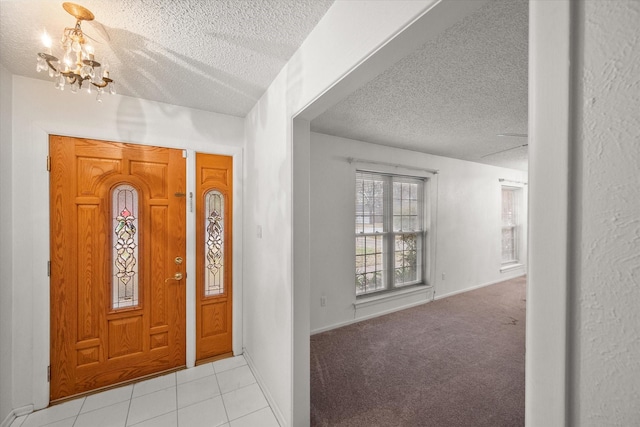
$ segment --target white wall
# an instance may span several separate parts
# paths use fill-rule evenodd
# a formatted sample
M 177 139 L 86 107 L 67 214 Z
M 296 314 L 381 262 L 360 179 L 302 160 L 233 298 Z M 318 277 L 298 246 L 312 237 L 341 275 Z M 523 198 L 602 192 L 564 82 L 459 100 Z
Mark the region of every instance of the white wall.
M 0 424 L 9 415 L 12 409 L 12 381 L 11 376 L 13 339 L 12 304 L 12 261 L 13 257 L 10 245 L 3 243 L 11 241 L 12 228 L 11 204 L 6 202 L 11 198 L 12 163 L 11 158 L 12 146 L 11 142 L 12 132 L 12 76 L 4 66 L 0 65 L 0 202 L 0 253 L 0 389 Z
M 308 328 L 294 318 L 293 314 L 308 318 L 308 282 L 294 282 L 295 238 L 301 246 L 309 239 L 303 235 L 297 238 L 293 235 L 294 213 L 294 169 L 300 166 L 305 170 L 304 163 L 294 166 L 295 144 L 304 144 L 308 136 L 308 122 L 294 142 L 292 118 L 394 35 L 426 10 L 435 0 L 414 1 L 335 2 L 246 118 L 246 195 L 244 280 L 245 286 L 244 308 L 252 316 L 247 316 L 244 329 L 246 353 L 282 426 L 303 426 L 309 424 Z M 294 328 L 301 335 L 294 342 Z M 304 205 L 304 193 L 299 200 Z M 263 231 L 258 238 L 258 227 Z M 296 299 L 303 294 L 302 302 Z M 302 292 L 295 293 L 298 286 Z
M 640 423 L 640 113 L 640 1 L 621 0 L 614 2 L 581 2 L 577 15 L 579 19 L 576 84 L 576 175 L 578 196 L 575 202 L 581 209 L 575 219 L 576 247 L 573 308 L 574 364 L 572 389 L 574 393 L 572 417 L 575 426 L 636 425 Z
M 12 217 L 10 225 L 13 235 L 5 237 L 4 228 L 1 242 L 3 251 L 11 251 L 13 257 L 11 265 L 12 275 L 7 282 L 13 285 L 12 303 L 14 332 L 11 364 L 13 408 L 38 409 L 48 405 L 48 385 L 46 375 L 49 356 L 49 282 L 47 274 L 49 223 L 48 209 L 49 179 L 46 167 L 49 133 L 178 148 L 233 155 L 235 168 L 234 199 L 242 201 L 242 149 L 244 142 L 244 119 L 121 96 L 106 97 L 102 104 L 96 103 L 95 98 L 85 93 L 75 94 L 57 91 L 52 83 L 20 77 L 13 77 L 13 137 L 11 143 L 11 188 L 7 189 L 3 180 L 3 206 L 10 205 Z M 242 246 L 242 230 L 239 225 L 234 231 L 234 283 L 241 280 L 241 254 L 235 253 Z M 241 204 L 234 216 L 234 223 L 242 224 Z M 192 215 L 188 215 L 187 232 L 193 234 L 194 226 Z M 234 316 L 234 323 L 241 327 L 242 319 Z M 188 299 L 193 286 L 187 279 Z M 193 185 L 193 178 L 187 177 L 187 186 Z M 188 262 L 187 269 L 195 267 Z M 187 258 L 193 263 L 193 256 Z M 3 156 L 5 144 L 3 136 Z
M 519 171 L 399 149 L 326 135 L 311 133 L 311 203 L 310 207 L 311 237 L 311 331 L 320 331 L 352 322 L 356 319 L 429 301 L 433 298 L 430 292 L 426 292 L 390 301 L 365 310 L 355 310 L 353 221 L 355 206 L 354 198 L 356 165 L 346 161 L 350 157 L 376 162 L 390 162 L 409 167 L 440 170 L 432 181 L 437 199 L 430 202 L 437 204 L 434 233 L 430 233 L 435 253 L 435 267 L 431 277 L 436 299 L 524 274 L 526 266 L 526 251 L 521 254 L 522 267 L 501 273 L 501 187 L 500 178 L 515 181 L 526 182 L 527 173 Z M 327 298 L 326 307 L 320 307 L 321 295 Z M 523 220 L 526 225 L 526 201 L 523 208 Z M 402 173 L 412 173 L 408 168 Z M 523 190 L 526 200 L 526 186 Z

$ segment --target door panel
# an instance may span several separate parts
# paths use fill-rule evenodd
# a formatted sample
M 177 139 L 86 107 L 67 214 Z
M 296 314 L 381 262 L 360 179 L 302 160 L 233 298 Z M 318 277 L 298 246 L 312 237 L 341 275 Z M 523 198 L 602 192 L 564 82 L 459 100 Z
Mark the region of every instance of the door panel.
M 183 272 L 183 264 L 175 264 L 175 257 L 185 258 L 185 161 L 180 150 L 57 136 L 50 136 L 51 173 L 50 181 L 51 249 L 51 401 L 185 365 L 185 290 L 183 280 L 174 280 L 174 274 Z
M 196 153 L 196 242 L 197 246 L 196 257 L 196 357 L 197 361 L 232 353 L 232 201 L 232 157 Z

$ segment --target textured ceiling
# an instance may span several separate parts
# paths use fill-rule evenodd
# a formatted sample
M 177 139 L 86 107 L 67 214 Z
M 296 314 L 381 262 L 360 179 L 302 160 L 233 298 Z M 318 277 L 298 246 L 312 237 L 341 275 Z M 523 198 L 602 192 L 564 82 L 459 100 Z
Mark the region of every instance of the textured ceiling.
M 311 122 L 312 131 L 439 155 L 523 170 L 527 168 L 527 138 L 496 135 L 508 133 L 527 134 L 528 0 L 493 0 L 403 59 Z M 498 154 L 490 154 L 516 147 Z
M 498 137 L 499 133 L 527 133 L 527 62 L 528 0 L 493 0 L 396 64 L 310 123 L 313 131 L 440 155 L 525 170 L 527 158 L 526 138 Z M 244 117 L 330 6 L 334 0 L 146 0 L 82 0 L 81 4 L 95 13 L 96 20 L 83 23 L 83 31 L 92 38 L 98 60 L 109 65 L 119 94 Z M 35 72 L 36 52 L 41 50 L 40 36 L 45 28 L 55 42 L 64 27 L 74 25 L 74 18 L 64 11 L 59 0 L 0 0 L 0 62 L 13 74 L 49 80 L 47 74 Z M 517 148 L 490 155 L 513 147 Z
M 118 93 L 141 98 L 244 117 L 332 4 L 334 0 L 147 0 L 78 0 L 95 14 L 95 21 L 82 23 L 83 31 L 94 40 L 97 60 L 109 64 Z M 64 28 L 75 25 L 75 19 L 61 8 L 62 1 L 40 0 L 6 1 L 0 0 L 0 62 L 13 74 L 49 80 L 45 73 L 36 73 L 36 53 L 41 51 L 40 36 L 45 29 L 54 41 L 54 47 Z

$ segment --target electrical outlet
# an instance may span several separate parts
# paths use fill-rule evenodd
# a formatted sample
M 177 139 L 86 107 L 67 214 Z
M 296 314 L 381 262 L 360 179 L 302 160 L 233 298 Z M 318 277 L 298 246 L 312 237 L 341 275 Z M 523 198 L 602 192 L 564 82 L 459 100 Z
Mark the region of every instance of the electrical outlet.
M 442 276 L 442 280 L 445 280 L 445 274 L 443 271 Z
M 323 307 L 327 306 L 326 305 L 327 300 L 326 296 L 321 296 L 320 302 L 320 306 Z

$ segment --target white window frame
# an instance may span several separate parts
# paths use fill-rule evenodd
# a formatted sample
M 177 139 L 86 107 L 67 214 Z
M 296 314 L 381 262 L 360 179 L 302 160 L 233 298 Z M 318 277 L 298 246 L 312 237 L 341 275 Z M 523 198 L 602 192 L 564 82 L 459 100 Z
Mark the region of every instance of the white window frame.
M 381 178 L 383 182 L 383 230 L 370 232 L 356 231 L 354 241 L 354 248 L 358 237 L 382 237 L 383 253 L 383 288 L 357 293 L 357 285 L 354 285 L 354 291 L 357 299 L 361 299 L 401 291 L 430 284 L 428 256 L 429 250 L 429 207 L 428 203 L 429 179 L 425 176 L 418 176 L 411 174 L 402 174 L 358 168 L 355 171 L 354 184 L 357 180 L 357 175 L 361 173 Z M 393 222 L 394 218 L 393 211 L 393 182 L 414 182 L 420 181 L 421 189 L 417 193 L 418 217 L 421 224 L 417 231 L 394 231 Z M 404 234 L 418 234 L 417 251 L 417 278 L 413 281 L 399 284 L 395 284 L 395 237 Z M 357 212 L 354 212 L 354 220 L 357 216 Z M 354 274 L 356 278 L 358 273 L 354 270 Z M 354 192 L 354 203 L 357 196 Z M 354 257 L 357 255 L 354 249 Z M 354 267 L 356 263 L 354 258 Z
M 522 255 L 522 236 L 523 196 L 523 186 L 513 184 L 509 184 L 504 184 L 500 186 L 501 192 L 501 207 L 500 211 L 501 215 L 500 239 L 501 255 L 501 271 L 505 271 L 512 268 L 516 268 L 522 265 L 521 259 Z M 504 190 L 512 192 L 513 196 L 513 205 L 515 212 L 513 216 L 514 219 L 513 224 L 505 225 L 503 213 L 504 211 Z M 503 235 L 505 228 L 512 229 L 513 240 L 512 245 L 515 256 L 509 260 L 502 259 L 502 252 L 504 248 Z

